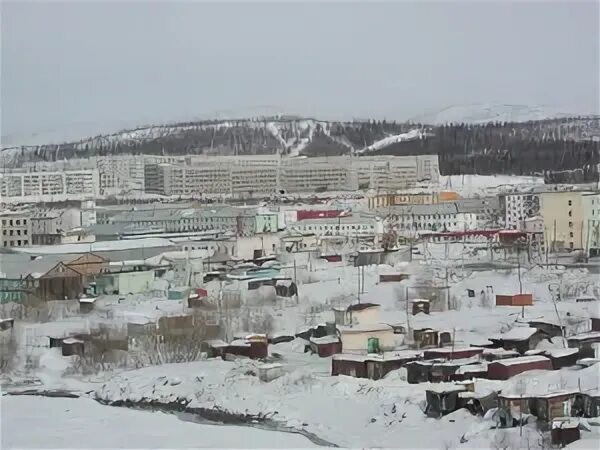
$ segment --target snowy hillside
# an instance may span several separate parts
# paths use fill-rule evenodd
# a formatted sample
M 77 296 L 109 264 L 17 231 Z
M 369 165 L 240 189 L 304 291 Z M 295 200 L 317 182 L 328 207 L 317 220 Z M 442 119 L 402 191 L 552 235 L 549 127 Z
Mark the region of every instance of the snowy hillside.
M 479 124 L 489 122 L 523 122 L 550 119 L 557 119 L 576 116 L 579 114 L 568 113 L 556 108 L 549 106 L 537 106 L 501 104 L 497 105 L 491 104 L 471 104 L 469 105 L 453 105 L 441 110 L 416 116 L 411 119 L 411 121 L 430 124 L 463 123 L 468 123 Z

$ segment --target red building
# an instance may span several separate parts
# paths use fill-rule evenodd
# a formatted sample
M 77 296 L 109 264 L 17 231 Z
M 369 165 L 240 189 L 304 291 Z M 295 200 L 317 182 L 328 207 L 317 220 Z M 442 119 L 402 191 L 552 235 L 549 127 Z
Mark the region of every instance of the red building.
M 297 210 L 297 220 L 299 221 L 303 220 L 320 219 L 326 219 L 335 218 L 346 215 L 344 210 Z
M 488 378 L 502 381 L 526 371 L 533 370 L 552 370 L 553 368 L 551 360 L 542 356 L 528 356 L 524 357 L 512 358 L 490 362 L 488 366 Z

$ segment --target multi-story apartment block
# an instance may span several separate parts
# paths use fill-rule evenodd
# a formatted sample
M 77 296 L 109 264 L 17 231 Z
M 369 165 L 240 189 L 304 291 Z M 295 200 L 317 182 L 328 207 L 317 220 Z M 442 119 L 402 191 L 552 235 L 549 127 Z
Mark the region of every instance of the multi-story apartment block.
M 456 232 L 474 230 L 478 228 L 477 218 L 477 214 L 463 211 L 458 207 L 456 203 L 438 203 L 440 204 L 427 205 L 397 206 L 390 208 L 377 211 L 378 215 L 385 218 L 384 222 L 387 228 L 392 228 L 398 231 L 416 234 L 429 231 L 438 232 Z
M 277 166 L 271 165 L 241 165 L 231 167 L 231 192 L 233 196 L 238 198 L 253 197 L 263 197 L 275 194 L 278 190 L 278 171 Z
M 501 210 L 503 210 L 504 222 L 505 228 L 510 229 L 517 229 L 522 230 L 526 219 L 537 216 L 540 211 L 540 194 L 541 190 L 532 188 L 529 192 L 514 192 L 502 194 L 499 197 Z
M 99 182 L 100 194 L 105 195 L 116 194 L 134 191 L 135 192 L 144 192 L 144 156 L 128 155 L 112 155 L 98 157 L 97 164 L 99 175 Z
M 383 232 L 383 226 L 380 220 L 375 217 L 347 216 L 343 217 L 341 216 L 337 218 L 310 219 L 297 222 L 290 226 L 291 231 L 303 234 L 313 234 L 319 237 L 324 236 L 368 237 L 379 235 Z
M 14 172 L 0 174 L 0 201 L 7 203 L 56 201 L 90 199 L 95 198 L 99 192 L 98 170 L 93 169 L 87 170 L 68 170 L 61 172 Z
M 394 193 L 398 189 L 415 186 L 420 180 L 437 180 L 439 176 L 436 156 L 427 155 L 423 156 L 399 157 L 388 156 L 380 157 L 356 157 L 282 158 L 278 155 L 255 155 L 247 157 L 230 157 L 194 156 L 186 158 L 185 163 L 150 163 L 146 160 L 145 173 L 145 192 L 167 195 L 194 196 L 204 194 L 231 195 L 235 197 L 263 197 L 282 191 L 286 193 L 312 193 L 321 191 L 354 190 L 361 188 L 372 188 Z
M 31 245 L 32 226 L 30 213 L 26 211 L 7 211 L 0 213 L 0 233 L 2 244 L 2 248 L 22 247 Z
M 222 233 L 229 232 L 241 236 L 251 236 L 257 233 L 256 208 L 236 208 L 228 206 L 215 206 L 208 208 L 195 209 L 189 208 L 169 208 L 134 210 L 120 213 L 110 218 L 110 223 L 126 226 L 130 232 L 142 231 L 147 232 L 180 233 L 193 232 L 214 231 Z
M 351 169 L 349 157 L 340 159 L 336 158 L 306 158 L 304 159 L 289 159 L 284 161 L 280 167 L 279 177 L 280 189 L 287 193 L 311 193 L 323 191 L 331 191 L 354 190 L 358 190 L 358 179 Z
M 589 256 L 600 256 L 600 192 L 593 192 L 595 193 L 583 194 L 582 199 L 583 219 L 584 247 L 587 251 Z
M 585 230 L 587 229 L 585 217 L 583 197 L 591 192 L 579 191 L 551 191 L 540 194 L 540 214 L 544 221 L 544 229 L 545 241 L 547 248 L 551 251 L 582 249 L 586 248 Z

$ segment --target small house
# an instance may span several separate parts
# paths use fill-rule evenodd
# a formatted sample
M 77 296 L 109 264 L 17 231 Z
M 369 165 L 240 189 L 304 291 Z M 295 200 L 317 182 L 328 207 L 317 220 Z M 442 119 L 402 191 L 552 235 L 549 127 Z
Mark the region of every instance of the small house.
M 73 338 L 67 338 L 62 340 L 62 356 L 84 355 L 84 341 L 79 339 Z
M 384 378 L 390 371 L 397 370 L 407 365 L 408 363 L 419 360 L 421 356 L 420 352 L 408 350 L 403 351 L 391 352 L 385 352 L 381 354 L 369 354 L 365 362 L 366 362 L 367 379 L 378 380 Z
M 522 354 L 529 350 L 536 348 L 539 342 L 550 337 L 543 332 L 535 328 L 516 326 L 507 332 L 488 339 L 496 346 L 501 347 L 507 350 L 515 350 Z
M 578 393 L 575 395 L 570 416 L 591 418 L 589 417 L 600 417 L 600 390 L 593 390 Z
M 549 349 L 542 351 L 541 355 L 548 357 L 551 361 L 554 370 L 562 369 L 560 368 L 575 366 L 579 358 L 579 349 L 573 348 L 568 348 L 564 349 Z
M 412 313 L 412 315 L 416 315 L 419 313 L 430 314 L 430 301 L 425 299 L 416 299 L 410 301 Z
M 374 380 L 378 380 L 383 378 L 390 372 L 401 368 L 411 362 L 420 359 L 420 353 L 412 351 L 400 351 L 396 352 L 386 352 L 379 354 L 369 354 L 365 355 L 349 354 L 345 353 L 334 355 L 332 359 L 332 376 L 343 375 L 361 378 L 368 378 Z
M 345 353 L 370 353 L 393 350 L 396 346 L 396 341 L 393 329 L 390 325 L 379 323 L 350 326 L 339 326 L 337 327 L 342 344 L 342 351 Z
M 526 371 L 533 370 L 552 370 L 552 365 L 551 360 L 543 356 L 528 356 L 522 357 L 512 358 L 494 361 L 489 363 L 488 368 L 488 378 L 502 381 Z
M 312 336 L 309 341 L 312 353 L 316 353 L 320 357 L 328 357 L 342 352 L 342 344 L 338 336 L 334 336 L 330 335 L 317 338 Z
M 430 328 L 423 329 L 413 329 L 413 337 L 415 344 L 417 348 L 432 347 L 437 347 L 439 343 L 439 332 Z
M 425 412 L 428 417 L 438 418 L 456 411 L 461 408 L 459 400 L 459 394 L 465 391 L 465 386 L 455 385 L 457 386 L 446 387 L 438 389 L 430 389 L 426 390 L 426 403 Z
M 545 422 L 552 422 L 553 419 L 559 417 L 570 416 L 573 404 L 575 400 L 578 391 L 558 391 L 540 395 L 531 396 L 529 403 L 529 411 L 538 418 L 538 420 Z
M 522 294 L 504 295 L 496 294 L 496 306 L 533 306 L 533 298 L 532 294 Z
M 578 348 L 580 352 L 580 358 L 591 357 L 595 357 L 595 351 L 593 345 L 600 342 L 600 331 L 590 331 L 592 332 L 583 333 L 571 336 L 567 338 L 568 347 L 573 348 Z

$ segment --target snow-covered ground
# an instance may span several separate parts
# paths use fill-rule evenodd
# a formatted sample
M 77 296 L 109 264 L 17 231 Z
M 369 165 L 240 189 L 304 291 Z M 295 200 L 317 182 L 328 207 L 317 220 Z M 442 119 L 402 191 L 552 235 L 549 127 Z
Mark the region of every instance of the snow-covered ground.
M 71 359 L 62 357 L 57 349 L 46 349 L 40 359 L 39 369 L 32 376 L 40 381 L 45 389 L 68 389 L 85 392 L 106 401 L 118 400 L 172 402 L 184 399 L 190 408 L 218 409 L 234 414 L 261 415 L 281 426 L 310 433 L 328 442 L 348 447 L 473 448 L 495 448 L 498 439 L 509 440 L 511 448 L 539 448 L 543 439 L 533 427 L 527 427 L 521 438 L 516 430 L 490 431 L 491 422 L 461 410 L 438 420 L 427 418 L 423 411 L 426 389 L 434 386 L 427 383 L 415 385 L 406 383 L 404 370 L 392 372 L 385 379 L 376 381 L 339 376 L 331 377 L 331 359 L 304 353 L 304 341 L 295 341 L 270 346 L 271 358 L 282 364 L 285 375 L 267 384 L 257 377 L 260 363 L 248 360 L 228 361 L 212 359 L 180 364 L 170 364 L 82 377 L 65 374 Z M 598 296 L 600 280 L 586 269 L 547 268 L 534 265 L 520 269 L 522 290 L 534 294 L 534 306 L 525 308 L 523 318 L 521 308 L 493 306 L 493 294 L 519 293 L 519 273 L 517 269 L 473 271 L 462 265 L 477 260 L 462 245 L 450 245 L 447 258 L 444 245 L 420 249 L 419 260 L 391 265 L 374 265 L 365 268 L 362 301 L 381 304 L 381 322 L 409 324 L 411 328 L 432 327 L 439 330 L 453 331 L 457 347 L 486 343 L 489 337 L 505 333 L 518 334 L 517 327 L 527 328 L 527 320 L 542 319 L 567 324 L 569 334 L 589 325 L 589 318 L 599 314 L 597 302 L 576 303 L 574 297 L 585 294 Z M 332 308 L 357 302 L 358 272 L 355 267 L 304 258 L 297 254 L 296 272 L 291 261 L 285 261 L 284 274 L 297 277 L 299 285 L 299 302 L 265 302 L 254 307 L 257 313 L 273 316 L 273 334 L 292 334 L 313 325 L 333 320 Z M 66 317 L 60 321 L 38 325 L 41 336 L 51 335 L 68 326 L 74 328 L 101 320 L 107 309 L 112 309 L 111 321 L 116 322 L 163 313 L 168 314 L 185 310 L 181 302 L 137 297 L 118 302 L 114 297 L 97 299 L 97 311 L 81 317 Z M 581 385 L 585 389 L 598 389 L 597 365 L 584 370 L 541 371 L 521 377 L 536 383 L 529 386 L 535 392 Z M 430 315 L 407 316 L 405 295 L 416 296 L 419 285 L 425 282 L 445 284 L 447 267 L 449 286 L 440 291 L 449 293 L 453 307 L 434 308 Z M 513 380 L 504 383 L 481 380 L 476 383 L 476 390 L 515 389 Z M 379 283 L 379 274 L 402 271 L 412 276 L 407 280 L 395 283 Z M 562 338 L 540 343 L 540 348 L 563 349 Z M 560 289 L 562 301 L 553 306 L 553 289 Z M 218 282 L 207 285 L 210 296 L 218 290 Z M 307 447 L 306 442 L 280 445 Z M 468 297 L 468 290 L 475 290 L 475 297 Z M 236 446 L 235 442 L 215 445 Z M 18 385 L 18 374 L 11 380 Z M 187 446 L 177 442 L 171 446 Z M 484 249 L 482 261 L 487 261 Z
M 0 398 L 1 414 L 1 447 L 5 449 L 28 448 L 60 449 L 73 448 L 234 448 L 301 448 L 316 447 L 306 437 L 296 434 L 260 430 L 249 427 L 210 425 L 183 421 L 174 415 L 157 412 L 140 411 L 102 405 L 90 399 L 53 398 L 29 396 L 4 396 Z

